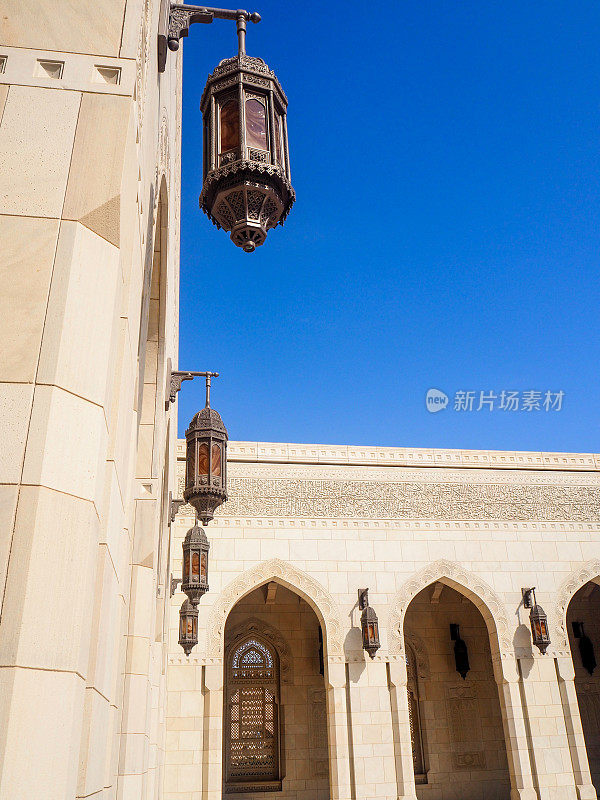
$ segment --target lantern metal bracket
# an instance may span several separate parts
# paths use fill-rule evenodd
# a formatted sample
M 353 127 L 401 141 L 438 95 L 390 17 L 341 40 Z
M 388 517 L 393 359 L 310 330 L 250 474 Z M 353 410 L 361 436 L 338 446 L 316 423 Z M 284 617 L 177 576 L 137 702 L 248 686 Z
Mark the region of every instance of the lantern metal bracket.
M 211 24 L 214 19 L 232 20 L 237 22 L 237 27 L 240 53 L 245 53 L 245 40 L 246 24 L 249 20 L 254 23 L 260 22 L 261 16 L 257 13 L 250 13 L 241 9 L 236 10 L 224 9 L 170 2 L 170 0 L 162 0 L 159 24 L 158 39 L 158 73 L 164 72 L 166 67 L 167 50 L 178 51 L 181 38 L 188 36 L 190 26 L 195 23 Z
M 177 393 L 179 392 L 183 381 L 190 380 L 196 377 L 205 377 L 207 384 L 207 406 L 209 405 L 210 393 L 210 383 L 212 377 L 218 377 L 220 373 L 211 372 L 175 371 L 167 371 L 167 380 L 165 408 L 168 411 L 170 403 L 175 402 Z
M 182 579 L 180 578 L 174 578 L 171 574 L 170 585 L 170 597 L 174 597 L 173 596 L 177 590 L 177 586 L 182 583 Z
M 526 610 L 532 608 L 535 603 L 535 587 L 530 588 L 521 588 L 523 606 Z
M 169 493 L 169 514 L 170 524 L 174 522 L 180 508 L 186 504 L 185 500 L 177 498 L 173 498 L 171 493 Z
M 358 589 L 358 606 L 359 610 L 364 610 L 369 605 L 368 598 L 368 594 L 369 588 Z

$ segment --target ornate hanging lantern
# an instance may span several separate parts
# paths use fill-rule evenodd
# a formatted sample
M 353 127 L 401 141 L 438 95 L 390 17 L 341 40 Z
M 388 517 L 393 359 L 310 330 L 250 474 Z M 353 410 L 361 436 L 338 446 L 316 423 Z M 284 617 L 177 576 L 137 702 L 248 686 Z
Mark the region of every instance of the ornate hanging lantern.
M 206 406 L 194 416 L 186 433 L 186 472 L 185 489 L 183 494 L 185 501 L 195 508 L 198 518 L 205 524 L 212 520 L 216 509 L 227 500 L 226 456 L 228 436 L 227 431 L 218 412 L 210 407 L 210 386 L 211 376 L 209 372 L 206 376 Z
M 464 681 L 470 668 L 467 645 L 460 636 L 459 624 L 451 623 L 450 626 L 450 636 L 452 641 L 454 641 L 454 653 L 456 670 L 461 676 Z
M 542 607 L 537 604 L 535 596 L 535 587 L 522 589 L 523 604 L 525 608 L 530 608 L 530 623 L 533 643 L 539 650 L 544 655 L 551 642 L 549 632 L 547 616 Z
M 180 609 L 179 643 L 188 657 L 193 648 L 198 642 L 198 608 L 186 598 Z
M 229 232 L 233 242 L 247 252 L 252 252 L 265 241 L 268 231 L 285 220 L 295 199 L 295 193 L 291 185 L 286 117 L 287 99 L 274 73 L 262 59 L 248 56 L 245 51 L 245 37 L 247 17 L 238 12 L 237 23 L 239 47 L 237 56 L 221 61 L 209 77 L 201 99 L 204 150 L 203 167 L 204 182 L 199 204 L 215 225 Z
M 181 590 L 185 593 L 192 604 L 197 605 L 202 596 L 209 590 L 208 579 L 208 555 L 210 544 L 203 529 L 199 525 L 195 525 L 187 533 L 182 545 L 183 553 L 183 565 Z
M 359 609 L 364 609 L 361 618 L 361 624 L 363 644 L 363 649 L 367 651 L 372 660 L 380 646 L 378 623 L 378 618 L 373 608 L 369 606 L 368 597 L 368 588 L 358 590 L 358 601 Z

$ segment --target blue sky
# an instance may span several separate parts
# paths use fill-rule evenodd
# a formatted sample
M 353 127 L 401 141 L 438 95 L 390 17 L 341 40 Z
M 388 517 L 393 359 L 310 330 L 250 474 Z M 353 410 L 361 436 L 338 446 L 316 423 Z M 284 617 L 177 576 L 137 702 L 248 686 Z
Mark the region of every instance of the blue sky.
M 212 403 L 221 412 L 232 439 L 421 447 L 578 451 L 599 451 L 600 357 L 599 316 L 600 194 L 600 7 L 594 2 L 384 2 L 373 5 L 260 0 L 261 24 L 249 26 L 247 49 L 274 68 L 289 98 L 288 120 L 292 177 L 298 200 L 284 227 L 278 227 L 253 255 L 242 252 L 198 210 L 202 178 L 200 97 L 207 75 L 221 59 L 236 53 L 235 24 L 223 21 L 194 26 L 184 44 L 180 368 L 218 371 Z M 501 391 L 564 392 L 561 411 L 509 411 L 498 408 Z M 203 388 L 198 380 L 184 384 L 179 396 L 179 434 L 203 401 Z M 448 408 L 429 414 L 424 395 L 433 386 L 449 396 Z M 455 394 L 474 391 L 473 411 L 454 411 Z M 480 391 L 496 393 L 495 409 L 477 411 Z

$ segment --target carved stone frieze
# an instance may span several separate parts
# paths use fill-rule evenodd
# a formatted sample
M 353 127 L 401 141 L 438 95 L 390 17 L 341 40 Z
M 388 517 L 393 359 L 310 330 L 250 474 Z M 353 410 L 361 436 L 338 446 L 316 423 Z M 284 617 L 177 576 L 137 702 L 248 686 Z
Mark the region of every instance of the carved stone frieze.
M 250 477 L 233 475 L 229 472 L 229 501 L 218 512 L 218 517 L 287 518 L 476 520 L 564 522 L 600 522 L 600 493 L 595 485 L 564 484 L 531 482 L 531 477 L 518 483 L 497 480 L 493 482 L 467 481 L 462 475 L 462 482 L 447 480 L 437 482 L 409 479 L 390 481 L 360 479 L 344 480 L 286 477 Z

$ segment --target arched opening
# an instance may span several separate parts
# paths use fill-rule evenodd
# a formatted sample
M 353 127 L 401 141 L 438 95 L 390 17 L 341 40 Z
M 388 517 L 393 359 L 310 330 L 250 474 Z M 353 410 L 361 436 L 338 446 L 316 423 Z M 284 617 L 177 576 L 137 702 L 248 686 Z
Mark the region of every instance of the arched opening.
M 481 612 L 469 598 L 441 581 L 428 586 L 413 598 L 406 611 L 404 622 L 408 676 L 409 711 L 417 798 L 431 800 L 507 800 L 510 796 L 510 783 L 500 703 L 493 667 L 489 632 Z M 427 670 L 419 669 L 419 662 L 427 661 Z M 419 644 L 419 654 L 411 643 L 416 640 Z
M 594 581 L 589 581 L 575 593 L 568 606 L 567 613 L 567 627 L 575 674 L 574 680 L 586 748 L 593 785 L 600 797 L 600 666 L 595 662 L 600 660 L 600 586 Z
M 281 791 L 287 800 L 299 800 L 308 796 L 317 800 L 328 800 L 330 796 L 325 692 L 321 627 L 316 614 L 306 601 L 290 589 L 272 581 L 257 588 L 239 600 L 228 615 L 225 630 L 223 757 L 223 794 L 244 798 L 273 798 L 273 792 Z

